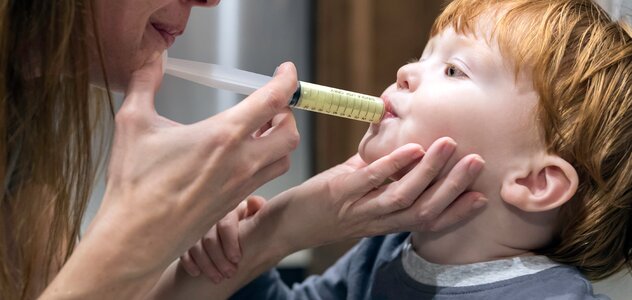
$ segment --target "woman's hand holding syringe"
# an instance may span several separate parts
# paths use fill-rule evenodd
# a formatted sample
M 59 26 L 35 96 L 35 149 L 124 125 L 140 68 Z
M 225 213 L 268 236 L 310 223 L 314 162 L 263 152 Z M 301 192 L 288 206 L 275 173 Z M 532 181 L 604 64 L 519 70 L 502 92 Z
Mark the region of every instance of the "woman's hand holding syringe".
M 292 98 L 288 100 L 289 106 L 311 111 L 367 122 L 378 123 L 385 114 L 386 106 L 383 100 L 377 97 L 362 94 L 300 81 L 297 84 L 297 89 Z M 167 74 L 181 78 L 211 87 L 226 90 L 245 95 L 249 95 L 269 81 L 272 77 L 218 65 L 172 58 L 167 58 L 165 53 L 163 59 L 166 63 L 165 70 Z

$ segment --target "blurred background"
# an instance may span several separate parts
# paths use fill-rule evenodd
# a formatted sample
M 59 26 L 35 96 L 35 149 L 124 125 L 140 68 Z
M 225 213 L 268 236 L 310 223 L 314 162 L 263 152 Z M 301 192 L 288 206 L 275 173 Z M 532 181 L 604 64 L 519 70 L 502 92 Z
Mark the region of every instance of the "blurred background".
M 221 2 L 218 7 L 211 9 L 194 9 L 185 32 L 168 52 L 171 57 L 225 65 L 271 76 L 280 62 L 291 61 L 295 63 L 301 80 L 359 92 L 377 96 L 394 81 L 397 69 L 410 60 L 420 56 L 427 40 L 430 27 L 446 1 L 397 0 L 393 1 L 359 0 L 232 0 Z M 295 110 L 302 141 L 292 158 L 292 166 L 287 173 L 259 189 L 256 194 L 269 198 L 288 188 L 299 184 L 313 175 L 345 160 L 357 151 L 357 146 L 368 125 L 364 123 Z M 156 107 L 159 113 L 182 123 L 192 123 L 206 118 L 236 104 L 243 96 L 208 88 L 166 75 L 157 99 Z M 319 274 L 333 263 L 357 241 L 348 242 L 311 249 L 294 254 L 282 261 L 279 267 L 283 277 L 288 283 L 301 280 L 310 274 Z M 596 285 L 597 290 L 615 299 L 630 299 L 632 294 L 632 279 L 622 274 Z M 598 1 L 617 16 L 629 15 L 632 0 Z M 103 193 L 103 179 L 94 191 L 85 224 L 95 213 Z

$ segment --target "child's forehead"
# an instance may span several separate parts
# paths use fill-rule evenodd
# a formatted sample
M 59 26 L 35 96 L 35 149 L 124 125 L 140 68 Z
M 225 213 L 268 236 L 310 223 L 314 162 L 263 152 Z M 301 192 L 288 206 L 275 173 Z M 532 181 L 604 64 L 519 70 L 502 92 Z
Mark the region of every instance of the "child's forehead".
M 422 55 L 422 59 L 435 53 L 441 53 L 438 55 L 447 55 L 461 58 L 477 75 L 488 74 L 492 74 L 513 77 L 513 83 L 515 87 L 521 90 L 529 90 L 533 88 L 532 67 L 527 65 L 518 66 L 516 59 L 510 56 L 511 54 L 502 51 L 498 43 L 497 39 L 492 36 L 489 31 L 485 32 L 480 31 L 462 32 L 458 32 L 452 27 L 448 27 L 438 33 L 430 39 Z
M 452 27 L 448 27 L 431 38 L 426 46 L 425 52 L 429 53 L 438 48 L 445 48 L 452 49 L 476 59 L 474 63 L 482 65 L 509 65 L 500 52 L 497 42 L 486 32 L 458 32 Z
M 461 45 L 482 48 L 498 48 L 498 33 L 497 28 L 499 23 L 498 21 L 504 12 L 499 8 L 484 11 L 477 15 L 467 16 L 453 16 L 460 18 L 467 18 L 467 24 L 460 20 L 444 24 L 443 26 L 435 27 L 431 35 L 431 40 L 438 36 L 443 36 L 447 35 L 458 41 Z
M 497 48 L 497 42 L 490 36 L 488 32 L 482 30 L 478 30 L 469 32 L 457 32 L 451 25 L 431 37 L 427 46 L 432 48 L 442 44 L 449 43 L 457 46 L 470 48 L 488 52 L 490 49 Z
M 434 38 L 449 34 L 456 34 L 461 40 L 474 42 L 479 49 L 490 49 L 501 59 L 503 64 L 519 73 L 525 68 L 530 69 L 530 62 L 534 57 L 533 47 L 537 44 L 532 33 L 528 28 L 534 23 L 529 15 L 514 14 L 508 17 L 511 9 L 506 5 L 496 3 L 478 9 L 468 10 L 463 9 L 442 14 L 434 25 L 430 40 L 442 40 Z

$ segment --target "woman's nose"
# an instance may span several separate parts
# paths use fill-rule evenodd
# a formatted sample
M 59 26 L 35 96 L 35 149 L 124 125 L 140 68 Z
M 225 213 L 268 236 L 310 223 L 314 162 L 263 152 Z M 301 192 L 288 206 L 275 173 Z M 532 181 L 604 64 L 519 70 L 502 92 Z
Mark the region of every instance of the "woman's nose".
M 183 0 L 181 1 L 187 2 L 194 6 L 213 7 L 218 5 L 220 1 L 221 0 Z
M 412 63 L 407 65 L 403 66 L 398 70 L 397 75 L 397 89 L 403 89 L 411 91 L 415 91 L 419 85 L 419 75 L 415 72 L 415 68 Z

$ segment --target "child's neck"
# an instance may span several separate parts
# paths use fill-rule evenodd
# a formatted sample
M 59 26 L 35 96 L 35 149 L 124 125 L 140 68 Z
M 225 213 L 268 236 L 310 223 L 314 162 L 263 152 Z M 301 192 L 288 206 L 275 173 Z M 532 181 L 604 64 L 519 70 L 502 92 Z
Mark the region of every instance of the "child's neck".
M 432 233 L 412 232 L 412 244 L 415 251 L 418 255 L 428 261 L 436 264 L 453 265 L 467 264 L 502 259 L 512 257 L 534 255 L 531 251 L 523 249 L 518 249 L 494 243 L 493 241 L 484 242 L 477 238 L 470 238 L 454 235 L 448 235 L 437 237 Z
M 430 262 L 438 264 L 465 264 L 502 259 L 512 257 L 533 255 L 532 250 L 545 246 L 552 239 L 552 221 L 555 213 L 536 214 L 516 213 L 495 209 L 487 209 L 482 214 L 468 221 L 453 227 L 446 231 L 434 232 L 412 232 L 412 245 L 418 255 Z

